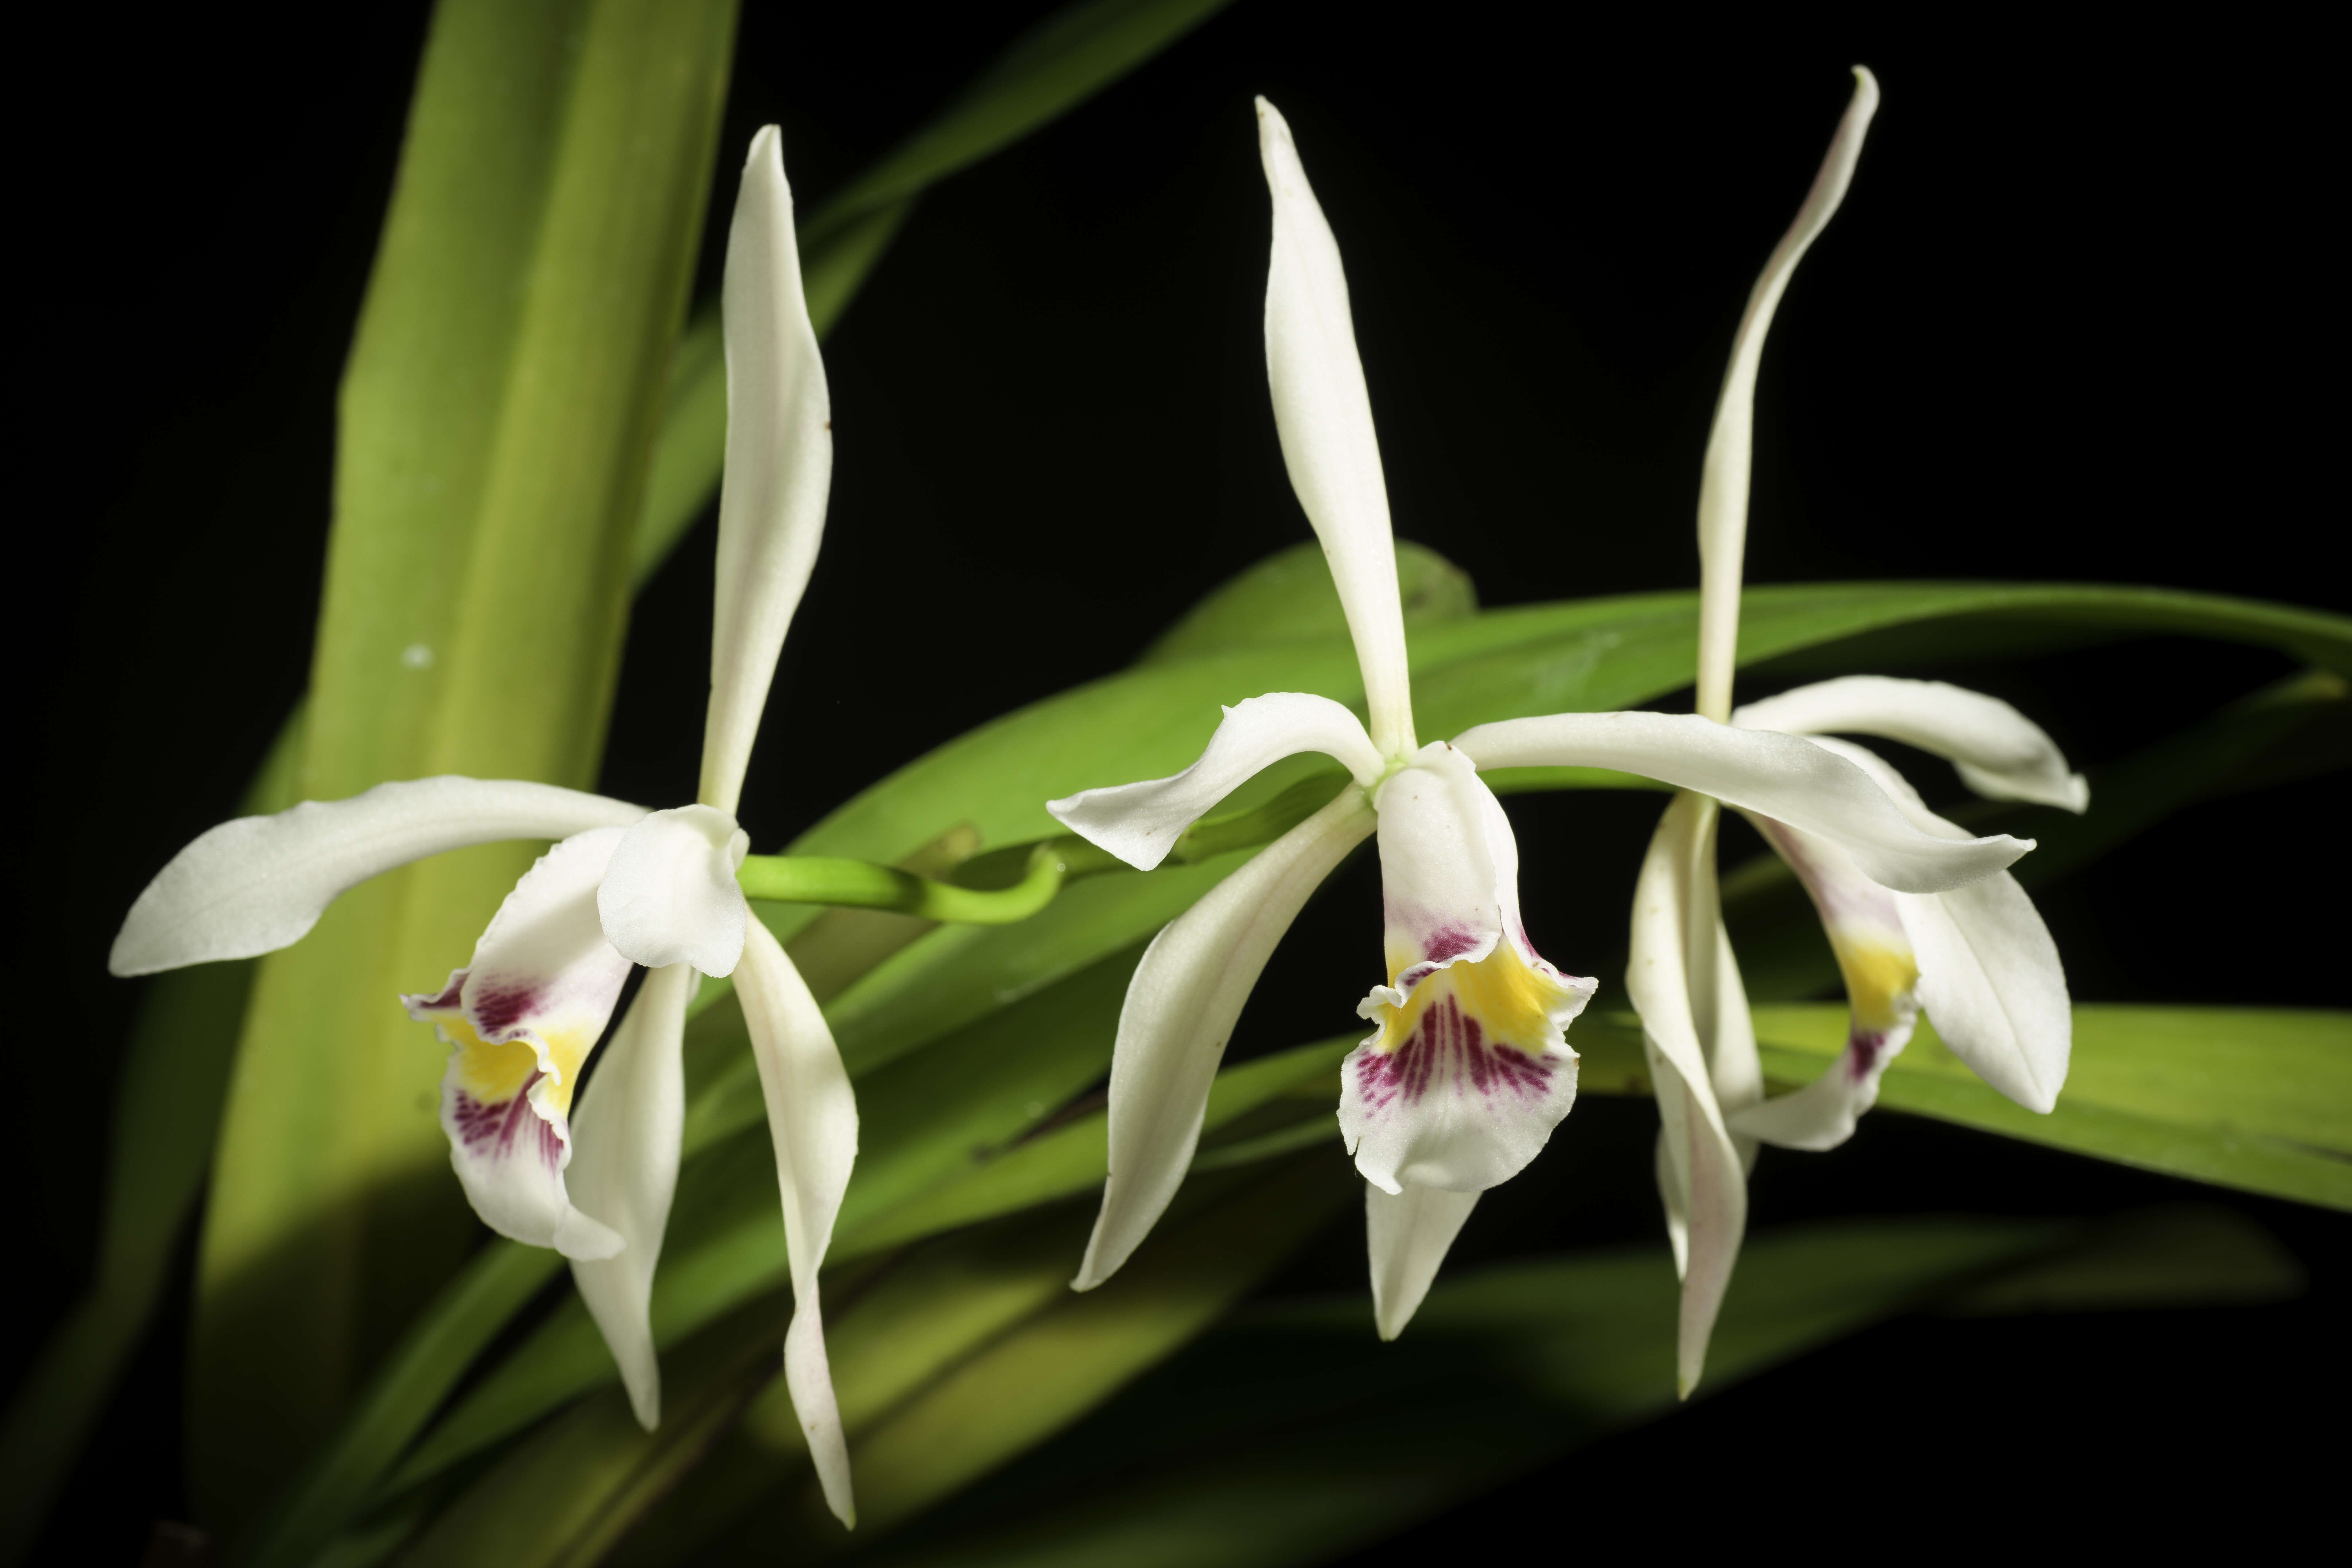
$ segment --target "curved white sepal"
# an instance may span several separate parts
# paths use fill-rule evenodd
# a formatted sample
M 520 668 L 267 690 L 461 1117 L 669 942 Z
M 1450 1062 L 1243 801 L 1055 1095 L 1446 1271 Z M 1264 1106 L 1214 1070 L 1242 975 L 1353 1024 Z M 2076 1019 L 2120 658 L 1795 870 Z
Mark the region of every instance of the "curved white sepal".
M 1373 814 L 1358 793 L 1349 790 L 1261 851 L 1160 932 L 1137 967 L 1122 1006 L 1108 1088 L 1108 1173 L 1100 1212 L 1073 1289 L 1089 1290 L 1109 1278 L 1140 1244 L 1179 1188 L 1197 1145 L 1210 1088 L 1235 1020 L 1272 952 L 1309 895 L 1375 825 Z
M 1528 765 L 1589 765 L 1616 768 L 1696 792 L 1819 835 L 1845 849 L 1874 881 L 1902 891 L 1932 892 L 1960 886 L 2004 868 L 2032 848 L 2032 841 L 2005 837 L 1947 838 L 1921 831 L 1867 774 L 1815 741 L 1769 731 L 1738 729 L 1695 715 L 1612 712 L 1559 714 L 1480 725 L 1453 742 L 1483 769 Z
M 1377 795 L 1389 979 L 1358 1008 L 1377 1031 L 1343 1063 L 1339 1117 L 1344 1142 L 1368 1182 L 1391 1194 L 1413 1186 L 1475 1193 L 1511 1178 L 1535 1158 L 1574 1102 L 1578 1061 L 1563 1033 L 1596 989 L 1594 981 L 1563 975 L 1534 952 L 1522 929 L 1517 893 L 1517 853 L 1507 816 L 1465 755 L 1435 742 L 1382 784 Z
M 753 919 L 749 924 L 737 985 L 759 1070 L 774 1149 L 796 1310 L 783 1347 L 786 1379 L 828 1506 L 846 1527 L 855 1525 L 854 1496 L 846 1445 L 824 1345 L 817 1279 L 857 1152 L 858 1120 L 854 1093 L 823 1013 L 782 948 L 764 924 Z
M 1726 1126 L 1714 1090 L 1693 990 L 1724 971 L 1712 952 L 1694 957 L 1694 945 L 1722 941 L 1720 923 L 1702 889 L 1713 885 L 1713 803 L 1685 793 L 1670 803 L 1647 851 L 1637 880 L 1626 979 L 1629 994 L 1640 1016 L 1661 1119 L 1660 1186 L 1683 1275 L 1677 1355 L 1678 1389 L 1685 1398 L 1700 1379 L 1709 1338 L 1744 1236 L 1747 1209 L 1744 1162 Z
M 614 853 L 596 899 L 606 939 L 631 960 L 653 969 L 685 963 L 713 977 L 731 974 L 744 945 L 748 910 L 734 874 L 745 858 L 749 840 L 728 814 L 702 805 L 653 813 L 631 828 Z
M 730 231 L 722 302 L 728 374 L 727 447 L 720 498 L 711 681 L 698 799 L 731 816 L 738 808 L 740 787 L 782 643 L 814 566 L 824 528 L 833 458 L 829 394 L 822 356 L 806 307 L 794 229 L 793 198 L 782 168 L 780 131 L 773 125 L 761 128 L 751 142 Z
M 1433 1282 L 1434 1276 L 1478 1199 L 1479 1194 L 1409 1186 L 1393 1194 L 1369 1182 L 1366 1188 L 1368 1251 L 1377 1329 L 1381 1341 L 1394 1341 L 1414 1315 Z
M 432 1022 L 452 1050 L 443 1084 L 441 1117 L 451 1143 L 452 1163 L 471 1203 L 486 1224 L 509 1238 L 590 1259 L 613 1257 L 625 1246 L 622 1235 L 576 1209 L 568 1195 L 564 1173 L 572 1157 L 571 1105 L 590 1053 L 602 1035 L 630 970 L 628 962 L 604 941 L 596 915 L 595 889 L 625 830 L 608 826 L 576 835 L 557 845 L 519 881 L 478 943 L 471 962 L 439 994 L 402 997 L 413 1017 Z
M 561 839 L 593 827 L 626 826 L 646 815 L 643 807 L 553 785 L 452 775 L 380 784 L 345 801 L 303 803 L 272 816 L 235 819 L 208 830 L 176 855 L 135 900 L 113 945 L 108 967 L 118 977 L 144 974 L 199 963 L 252 957 L 289 945 L 310 931 L 331 900 L 360 883 L 411 861 L 457 847 L 510 839 Z
M 2006 873 L 1936 896 L 1897 895 L 1898 909 L 1919 960 L 1919 1003 L 1942 1040 L 1992 1088 L 2032 1111 L 2049 1113 L 2065 1080 L 2071 1058 L 2071 1001 L 2058 949 L 2031 900 L 2014 878 Z
M 1277 432 L 1294 489 L 1324 549 L 1355 645 L 1365 684 L 1371 737 L 1382 756 L 1398 756 L 1414 749 L 1406 647 L 1387 494 L 1369 397 L 1353 331 L 1348 288 L 1337 242 L 1307 181 L 1286 121 L 1263 97 L 1256 100 L 1262 161 L 1274 208 L 1265 316 L 1268 375 Z
M 683 1026 L 698 979 L 691 967 L 681 964 L 650 971 L 611 1042 L 573 1121 L 574 1154 L 567 1174 L 572 1204 L 618 1233 L 627 1245 L 615 1258 L 572 1263 L 576 1288 L 614 1358 L 638 1422 L 651 1432 L 660 1416 L 660 1370 L 649 1322 L 649 1297 L 677 1181 L 684 1122 Z
M 2080 813 L 2088 805 L 2089 787 L 2082 775 L 2070 770 L 2061 751 L 2046 732 L 2006 701 L 1941 682 L 1873 676 L 1849 676 L 1805 686 L 1740 708 L 1731 718 L 1740 727 L 1803 734 L 1856 733 L 1881 737 L 1917 747 L 1952 762 L 1970 789 L 1987 798 L 2029 801 Z
M 1696 708 L 1707 717 L 1723 721 L 1729 713 L 1752 459 L 1753 407 L 1761 352 L 1778 305 L 1802 256 L 1829 223 L 1846 194 L 1880 95 L 1874 78 L 1866 68 L 1855 67 L 1855 90 L 1800 212 L 1766 262 L 1755 283 L 1735 336 L 1703 461 L 1697 531 L 1702 566 L 1701 617 Z
M 1046 803 L 1049 813 L 1078 835 L 1141 870 L 1157 868 L 1185 829 L 1237 787 L 1268 765 L 1292 755 L 1317 751 L 1332 756 L 1347 767 L 1360 786 L 1378 781 L 1383 764 L 1360 721 L 1343 705 L 1328 698 L 1303 693 L 1270 693 L 1224 708 L 1222 720 L 1202 756 L 1182 773 L 1159 780 L 1091 789 Z

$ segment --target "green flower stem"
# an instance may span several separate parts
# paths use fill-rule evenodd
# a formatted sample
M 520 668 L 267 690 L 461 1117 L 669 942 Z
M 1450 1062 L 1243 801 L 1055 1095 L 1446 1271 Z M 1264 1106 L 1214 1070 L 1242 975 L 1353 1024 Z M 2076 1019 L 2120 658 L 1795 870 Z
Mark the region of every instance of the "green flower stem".
M 1068 880 L 1129 868 L 1113 856 L 1079 837 L 1065 834 L 976 857 L 956 871 L 958 880 L 944 881 L 864 860 L 827 857 L 749 856 L 739 868 L 736 877 L 747 898 L 761 901 L 885 910 L 950 923 L 1000 924 L 1024 921 L 1046 907 Z M 1328 803 L 1347 782 L 1345 775 L 1325 773 L 1298 781 L 1259 807 L 1192 825 L 1170 850 L 1169 862 L 1187 865 L 1271 842 Z M 1018 879 L 997 888 L 967 885 L 999 879 L 1017 865 Z

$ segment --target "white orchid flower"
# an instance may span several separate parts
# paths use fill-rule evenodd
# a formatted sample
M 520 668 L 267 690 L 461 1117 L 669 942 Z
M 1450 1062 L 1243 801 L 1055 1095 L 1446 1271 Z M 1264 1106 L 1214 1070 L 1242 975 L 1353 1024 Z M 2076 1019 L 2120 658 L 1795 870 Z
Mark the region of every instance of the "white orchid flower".
M 1942 894 L 1909 894 L 1883 888 L 1861 872 L 1844 852 L 1784 823 L 1750 818 L 1797 874 L 1817 906 L 1847 988 L 1851 1018 L 1848 1047 L 1832 1067 L 1801 1090 L 1734 1111 L 1727 1120 L 1734 1133 L 1796 1150 L 1826 1150 L 1844 1142 L 1876 1098 L 1880 1078 L 1906 1043 L 1924 1007 L 1946 1044 L 1994 1089 L 2032 1110 L 2050 1112 L 2066 1075 L 2071 1044 L 2071 1004 L 2057 948 L 2028 896 L 2008 871 Z M 2046 733 L 2007 702 L 1942 683 L 1855 675 L 1808 686 L 1737 710 L 1735 724 L 1793 734 L 1860 733 L 1899 741 L 1948 759 L 1978 795 L 2084 811 L 2089 791 Z M 1864 768 L 1921 830 L 1957 838 L 1966 832 L 1928 810 L 1906 781 L 1877 755 L 1849 742 L 1816 738 L 1815 742 Z
M 182 850 L 137 900 L 113 948 L 111 970 L 121 976 L 265 953 L 299 940 L 337 896 L 372 877 L 444 850 L 504 839 L 559 839 L 508 896 L 465 966 L 437 992 L 402 998 L 452 1046 L 441 1101 L 455 1169 L 478 1215 L 504 1237 L 563 1252 L 647 1429 L 659 1420 L 659 1373 L 646 1309 L 677 1176 L 683 1125 L 682 1029 L 698 973 L 736 976 L 771 1117 L 797 1308 L 785 1344 L 785 1371 L 829 1504 L 846 1524 L 854 1520 L 847 1458 L 826 1363 L 815 1280 L 856 1150 L 856 1114 L 849 1082 L 820 1010 L 779 944 L 750 910 L 735 877 L 748 844 L 733 816 L 777 658 L 820 544 L 833 461 L 827 384 L 804 300 L 779 132 L 772 125 L 752 139 L 730 231 L 723 291 L 730 416 L 719 527 L 711 682 L 698 803 L 662 812 L 542 784 L 445 777 L 381 784 L 352 798 L 220 825 Z M 634 963 L 652 970 L 577 1109 L 572 1102 Z
M 1510 1178 L 1532 1160 L 1572 1104 L 1577 1060 L 1563 1034 L 1596 985 L 1562 973 L 1537 954 L 1519 921 L 1517 848 L 1506 816 L 1479 768 L 1580 763 L 1630 771 L 1740 804 L 1833 841 L 1882 882 L 1926 893 L 1959 886 L 2002 868 L 2030 847 L 2009 837 L 1955 840 L 1915 828 L 1863 771 L 1808 742 L 1685 716 L 1634 712 L 1563 714 L 1482 725 L 1449 742 L 1417 742 L 1384 481 L 1339 255 L 1281 115 L 1260 99 L 1261 153 L 1273 200 L 1274 231 L 1265 319 L 1270 392 L 1293 487 L 1327 554 L 1360 662 L 1370 726 L 1336 700 L 1296 692 L 1265 695 L 1231 706 L 1200 760 L 1175 777 L 1081 794 L 1048 804 L 1058 820 L 1139 869 L 1157 867 L 1183 828 L 1272 762 L 1319 751 L 1346 767 L 1352 784 L 1161 931 L 1135 971 L 1118 1026 L 1109 1087 L 1109 1172 L 1101 1211 L 1075 1288 L 1098 1286 L 1131 1255 L 1174 1194 L 1195 1151 L 1210 1084 L 1239 1013 L 1276 942 L 1317 885 L 1365 837 L 1377 833 L 1384 878 L 1386 976 L 1358 1008 L 1376 1030 L 1346 1061 L 1339 1116 L 1349 1149 L 1365 1179 L 1377 1324 L 1385 1338 L 1402 1330 L 1480 1192 Z

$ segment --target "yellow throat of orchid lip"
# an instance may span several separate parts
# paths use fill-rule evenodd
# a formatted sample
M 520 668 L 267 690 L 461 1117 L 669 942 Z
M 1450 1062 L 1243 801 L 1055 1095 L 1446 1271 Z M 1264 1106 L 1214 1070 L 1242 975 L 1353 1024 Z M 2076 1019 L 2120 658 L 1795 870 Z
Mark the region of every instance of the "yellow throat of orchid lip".
M 1498 941 L 1487 955 L 1474 962 L 1461 962 L 1429 974 L 1414 986 L 1402 1006 L 1383 1003 L 1379 1009 L 1379 1032 L 1370 1043 L 1381 1053 L 1393 1053 L 1413 1038 L 1424 1013 L 1450 995 L 1465 1016 L 1476 1022 L 1486 1042 L 1511 1046 L 1536 1055 L 1551 1047 L 1560 1031 L 1552 1020 L 1554 1009 L 1578 994 L 1552 975 L 1526 963 L 1507 939 Z M 1422 961 L 1412 958 L 1401 964 L 1391 953 L 1389 982 L 1393 988 L 1403 973 Z
M 1832 945 L 1848 993 L 1850 1009 L 1856 1026 L 1874 1033 L 1883 1033 L 1897 1026 L 1904 1010 L 1902 1004 L 1916 985 L 1919 976 L 1914 953 L 1908 946 L 1890 942 L 1874 933 L 1842 932 L 1832 930 Z
M 483 1105 L 499 1105 L 525 1091 L 540 1066 L 538 1053 L 528 1038 L 497 1043 L 484 1041 L 460 1012 L 434 1013 L 432 1019 L 456 1046 L 455 1083 L 464 1093 Z M 582 1065 L 593 1042 L 583 1042 L 569 1031 L 560 1031 L 545 1037 L 550 1058 L 558 1079 L 549 1086 L 546 1102 L 557 1114 L 567 1118 Z

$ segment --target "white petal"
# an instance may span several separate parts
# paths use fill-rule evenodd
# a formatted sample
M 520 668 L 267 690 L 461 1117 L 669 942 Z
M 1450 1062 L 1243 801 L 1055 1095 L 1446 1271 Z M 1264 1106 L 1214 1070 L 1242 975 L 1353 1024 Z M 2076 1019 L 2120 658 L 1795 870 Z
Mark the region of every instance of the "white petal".
M 796 1310 L 783 1349 L 787 1384 L 829 1507 L 845 1525 L 855 1525 L 855 1511 L 847 1450 L 824 1346 L 817 1279 L 857 1151 L 857 1111 L 850 1082 L 821 1010 L 780 944 L 761 922 L 751 921 L 737 984 L 760 1073 L 774 1146 Z
M 1867 1054 L 1894 1038 L 1895 1050 L 1908 1038 L 1916 1012 L 1920 962 L 1895 894 L 1875 883 L 1836 845 L 1765 817 L 1750 818 L 1798 876 L 1820 915 L 1844 982 L 1852 1019 L 1853 1050 Z M 1917 798 L 1887 764 L 1858 748 L 1830 742 L 1846 752 L 1910 811 Z M 1807 1133 L 1805 1142 L 1787 1131 L 1753 1134 L 1786 1147 L 1827 1148 L 1844 1138 L 1823 1143 L 1827 1132 Z M 1916 806 L 1922 828 L 1961 832 Z M 1855 1115 L 1874 1102 L 1876 1078 L 1871 1077 L 1871 1095 L 1854 1106 Z M 1748 1121 L 1735 1119 L 1735 1128 L 1744 1133 L 1754 1131 Z M 1975 887 L 2007 878 L 1999 873 Z M 1783 1120 L 1799 1112 L 1779 1112 Z
M 646 815 L 643 808 L 576 791 L 534 783 L 446 776 L 382 784 L 341 802 L 305 802 L 273 816 L 236 819 L 207 831 L 175 856 L 136 900 L 113 945 L 109 970 L 126 977 L 205 962 L 251 957 L 289 945 L 308 932 L 335 897 L 365 880 L 415 859 L 461 847 L 509 839 L 561 838 L 594 827 L 628 825 Z
M 1884 1035 L 1867 1031 L 1857 1023 L 1852 1028 L 1847 1047 L 1818 1079 L 1796 1091 L 1729 1113 L 1727 1121 L 1735 1132 L 1782 1148 L 1813 1152 L 1832 1150 L 1853 1137 L 1859 1117 L 1876 1104 L 1880 1082 L 1888 1065 L 1900 1054 L 1913 1032 L 1916 1012 L 1907 1009 L 1894 1027 Z
M 653 813 L 630 829 L 614 853 L 596 898 L 604 933 L 613 945 L 633 961 L 656 969 L 686 963 L 707 975 L 724 976 L 732 973 L 746 941 L 747 907 L 734 874 L 744 859 L 749 840 L 729 815 L 709 806 L 694 805 Z
M 1050 813 L 1078 835 L 1142 870 L 1156 868 L 1184 829 L 1246 780 L 1275 762 L 1306 752 L 1321 752 L 1340 761 L 1362 786 L 1377 782 L 1384 766 L 1360 721 L 1344 706 L 1328 698 L 1302 693 L 1271 693 L 1223 709 L 1223 719 L 1202 756 L 1181 773 L 1160 780 L 1092 789 L 1046 804 Z
M 2069 769 L 2063 753 L 2046 732 L 2006 701 L 1940 682 L 1872 676 L 1851 676 L 1810 685 L 1740 708 L 1732 721 L 1741 727 L 1804 734 L 1860 733 L 1907 743 L 1953 762 L 1970 788 L 1987 798 L 2025 800 L 2081 813 L 2088 804 L 2088 783 Z
M 431 1022 L 453 1049 L 444 1079 L 441 1118 L 452 1145 L 452 1163 L 478 1214 L 493 1230 L 525 1244 L 555 1247 L 571 1258 L 606 1258 L 622 1250 L 623 1236 L 575 1209 L 566 1192 L 571 1100 L 629 973 L 629 963 L 604 941 L 596 915 L 595 889 L 625 830 L 607 827 L 573 836 L 556 846 L 520 880 L 477 945 L 472 961 L 437 994 L 404 996 L 412 1016 Z
M 1409 1186 L 1394 1195 L 1370 1183 L 1366 1186 L 1368 1247 L 1378 1335 L 1383 1341 L 1394 1340 L 1411 1320 L 1429 1290 L 1439 1268 L 1478 1199 L 1478 1194 Z
M 1751 470 L 1755 388 L 1763 346 L 1780 300 L 1803 255 L 1839 208 L 1848 187 L 1880 95 L 1872 73 L 1857 66 L 1855 90 L 1801 211 L 1768 259 L 1754 286 L 1735 336 L 1703 461 L 1697 526 L 1702 571 L 1701 612 L 1696 704 L 1699 713 L 1721 721 L 1729 714 Z
M 1367 1181 L 1390 1193 L 1416 1186 L 1475 1193 L 1507 1181 L 1531 1162 L 1574 1104 L 1577 1059 L 1563 1033 L 1596 989 L 1593 980 L 1564 976 L 1535 952 L 1521 928 L 1517 893 L 1517 846 L 1500 805 L 1461 753 L 1438 742 L 1382 784 L 1377 795 L 1389 983 L 1375 988 L 1358 1010 L 1378 1028 L 1343 1064 L 1339 1118 L 1344 1141 Z
M 1612 767 L 1691 790 L 1819 835 L 1843 847 L 1874 881 L 1901 890 L 1932 892 L 1965 884 L 2005 868 L 2032 847 L 2032 842 L 2003 836 L 1954 840 L 1923 833 L 1865 773 L 1811 741 L 1768 731 L 1742 730 L 1692 715 L 1615 712 L 1561 714 L 1508 721 L 1475 727 L 1453 742 L 1483 769 L 1528 765 L 1587 765 Z
M 1256 100 L 1262 161 L 1273 202 L 1273 234 L 1265 314 L 1268 374 L 1278 435 L 1294 489 L 1323 547 L 1355 643 L 1365 684 L 1372 738 L 1382 755 L 1398 757 L 1413 749 L 1405 640 L 1385 483 L 1366 384 L 1353 333 L 1348 287 L 1335 238 L 1308 184 L 1286 123 L 1269 102 Z
M 780 132 L 772 124 L 755 134 L 745 166 L 729 239 L 722 303 L 728 372 L 728 433 L 720 500 L 712 668 L 699 800 L 732 815 L 785 634 L 810 575 L 823 534 L 833 457 L 828 386 L 803 289 L 790 190 L 782 169 Z
M 1101 1209 L 1074 1289 L 1089 1290 L 1109 1278 L 1140 1244 L 1181 1183 L 1197 1144 L 1210 1086 L 1237 1017 L 1267 960 L 1308 896 L 1374 826 L 1374 815 L 1359 793 L 1348 791 L 1260 852 L 1159 933 L 1138 965 L 1122 1006 L 1108 1086 L 1108 1174 Z
M 659 1423 L 660 1372 L 648 1319 L 650 1288 L 661 1251 L 678 1169 L 684 1117 L 684 1081 L 681 1047 L 686 1012 L 698 983 L 694 970 L 682 964 L 651 971 L 605 1051 L 573 1122 L 575 1154 L 567 1173 L 572 1204 L 621 1235 L 626 1248 L 611 1259 L 572 1262 L 574 1283 L 619 1367 L 636 1417 L 648 1432 Z
M 1629 951 L 1627 988 L 1640 1016 L 1662 1121 L 1662 1194 L 1668 1205 L 1670 1230 L 1686 1226 L 1677 1359 L 1679 1390 L 1685 1397 L 1699 1380 L 1708 1340 L 1744 1235 L 1747 1198 L 1743 1161 L 1723 1122 L 1692 1003 L 1693 920 L 1712 906 L 1694 894 L 1700 876 L 1712 877 L 1711 805 L 1699 797 L 1681 794 L 1668 806 L 1643 861 L 1637 883 Z
M 1918 954 L 1920 1002 L 1945 1043 L 1993 1088 L 2028 1109 L 2050 1112 L 2067 1075 L 2071 1047 L 2071 1002 L 2057 949 L 2032 900 L 2013 878 L 2004 873 L 1965 888 L 1933 896 L 1898 895 L 1902 921 Z

